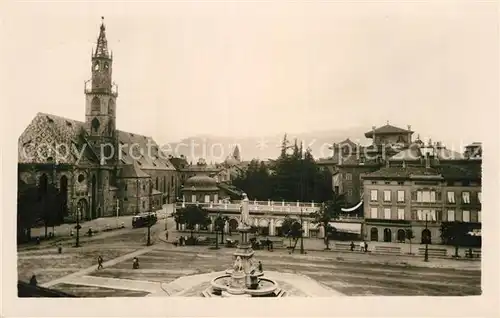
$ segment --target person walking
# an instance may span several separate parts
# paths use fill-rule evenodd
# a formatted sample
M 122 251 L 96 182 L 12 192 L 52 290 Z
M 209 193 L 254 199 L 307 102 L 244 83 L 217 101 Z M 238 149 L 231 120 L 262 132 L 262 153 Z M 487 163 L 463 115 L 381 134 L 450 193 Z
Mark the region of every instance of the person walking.
M 103 269 L 104 268 L 103 265 L 103 259 L 99 254 L 97 261 L 98 261 L 98 265 L 97 270 Z
M 168 235 L 169 237 L 168 229 L 165 234 L 166 241 L 168 241 Z
M 368 250 L 368 243 L 364 242 L 364 252 L 366 253 Z
M 355 245 L 353 241 L 351 241 L 350 248 L 351 251 L 354 251 Z
M 261 262 L 262 261 L 259 261 L 258 265 L 258 269 L 261 273 L 263 270 L 263 266 Z

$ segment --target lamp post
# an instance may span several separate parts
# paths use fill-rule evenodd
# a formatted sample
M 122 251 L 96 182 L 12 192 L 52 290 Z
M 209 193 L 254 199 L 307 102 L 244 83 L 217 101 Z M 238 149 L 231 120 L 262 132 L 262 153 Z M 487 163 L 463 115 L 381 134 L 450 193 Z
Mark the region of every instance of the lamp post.
M 425 248 L 424 261 L 426 262 L 430 261 L 428 259 L 428 240 L 429 242 L 428 235 L 428 215 L 426 212 L 425 219 L 425 234 L 426 232 L 425 239 Z
M 75 247 L 79 247 L 79 236 L 80 224 L 79 222 L 81 210 L 81 205 L 80 202 L 77 206 L 76 224 L 76 238 Z
M 303 210 L 304 209 L 300 208 L 300 213 L 301 231 L 300 236 L 301 242 L 300 249 L 300 253 L 303 254 L 305 253 L 304 249 L 303 238 L 304 229 L 303 228 Z
M 117 199 L 116 202 L 116 217 L 117 227 L 119 227 L 119 208 L 120 210 L 119 203 L 119 199 Z

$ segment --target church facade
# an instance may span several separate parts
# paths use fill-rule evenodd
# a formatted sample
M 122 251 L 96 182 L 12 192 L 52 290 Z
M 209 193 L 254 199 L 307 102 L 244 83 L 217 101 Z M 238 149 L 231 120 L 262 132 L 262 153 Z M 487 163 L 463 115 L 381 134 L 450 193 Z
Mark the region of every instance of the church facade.
M 105 24 L 101 23 L 97 44 L 91 58 L 91 79 L 85 83 L 84 93 L 85 99 L 85 121 L 79 121 L 39 112 L 18 139 L 18 173 L 19 183 L 36 185 L 40 189 L 46 189 L 49 183 L 54 186 L 65 196 L 68 214 L 67 218 L 74 219 L 78 212 L 82 220 L 108 216 L 134 214 L 159 209 L 163 203 L 174 203 L 179 182 L 176 169 L 151 137 L 122 131 L 116 129 L 116 112 L 118 96 L 118 87 L 112 80 L 113 58 L 112 52 L 108 48 Z

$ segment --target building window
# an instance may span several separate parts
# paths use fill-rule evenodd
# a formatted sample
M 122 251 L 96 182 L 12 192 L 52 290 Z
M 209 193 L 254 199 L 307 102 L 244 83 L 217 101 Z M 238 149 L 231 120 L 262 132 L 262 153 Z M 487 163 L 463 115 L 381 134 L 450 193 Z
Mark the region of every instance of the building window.
M 391 191 L 389 190 L 384 190 L 384 201 L 386 202 L 390 202 L 391 200 Z
M 411 213 L 411 219 L 413 220 L 417 220 L 417 210 L 412 210 Z
M 348 189 L 347 194 L 348 197 L 352 197 L 352 189 Z
M 384 218 L 387 219 L 391 219 L 391 209 L 389 208 L 385 208 L 384 211 Z
M 464 204 L 470 204 L 470 192 L 462 192 L 462 199 Z
M 192 197 L 192 201 L 190 202 L 194 202 L 192 203 L 196 202 L 196 195 L 193 194 Z
M 482 203 L 481 196 L 481 192 L 478 192 L 477 195 L 478 202 L 481 204 Z
M 422 202 L 427 203 L 432 202 L 436 202 L 436 192 L 434 191 L 417 191 L 417 202 Z
M 216 202 L 217 204 L 218 200 L 218 194 L 216 194 L 218 193 L 214 194 L 214 202 Z
M 403 209 L 398 209 L 398 219 L 400 220 L 404 220 L 405 218 L 405 210 Z
M 371 184 L 377 184 L 377 181 L 372 181 Z
M 378 217 L 378 209 L 376 207 L 372 207 L 371 210 L 371 218 L 373 219 L 377 219 Z
M 455 202 L 455 193 L 453 192 L 447 192 L 447 202 L 451 204 L 454 204 Z
M 384 183 L 385 185 L 389 185 L 392 183 L 389 181 L 385 181 Z
M 350 173 L 346 173 L 345 177 L 347 181 L 348 180 L 352 180 L 352 174 Z
M 463 222 L 470 222 L 470 211 L 468 211 L 464 210 L 463 213 Z
M 205 195 L 204 197 L 204 201 L 205 203 L 209 203 L 210 201 L 210 195 Z
M 404 185 L 404 181 L 400 181 L 399 180 L 398 185 Z
M 478 211 L 477 216 L 478 221 L 480 224 L 481 220 L 481 211 Z
M 397 195 L 397 201 L 400 202 L 404 202 L 405 200 L 405 191 L 401 190 L 398 190 Z
M 447 213 L 447 221 L 450 222 L 454 222 L 455 220 L 455 210 L 448 210 Z
M 370 195 L 371 193 L 371 201 L 378 201 L 378 191 L 376 190 L 371 190 Z

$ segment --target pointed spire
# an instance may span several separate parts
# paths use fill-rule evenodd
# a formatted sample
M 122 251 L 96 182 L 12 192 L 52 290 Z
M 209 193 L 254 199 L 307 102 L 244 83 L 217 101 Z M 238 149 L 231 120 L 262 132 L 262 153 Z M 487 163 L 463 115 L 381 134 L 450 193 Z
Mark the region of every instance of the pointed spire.
M 105 32 L 104 17 L 101 17 L 102 21 L 100 28 L 100 31 L 97 42 L 97 46 L 95 52 L 95 57 L 104 57 L 109 58 L 109 54 L 108 49 L 106 36 Z

